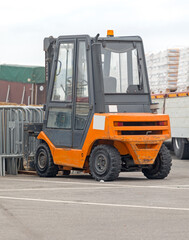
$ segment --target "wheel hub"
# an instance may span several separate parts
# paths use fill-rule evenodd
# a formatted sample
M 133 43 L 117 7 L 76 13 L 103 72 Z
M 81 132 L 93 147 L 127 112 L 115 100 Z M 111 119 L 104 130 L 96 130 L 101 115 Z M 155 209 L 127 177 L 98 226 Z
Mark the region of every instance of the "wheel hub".
M 105 172 L 107 168 L 107 163 L 108 163 L 107 159 L 104 155 L 100 154 L 99 154 L 96 159 L 95 164 L 96 171 L 100 174 L 106 173 Z
M 44 169 L 46 167 L 47 161 L 47 156 L 42 152 L 41 152 L 38 157 L 38 164 L 41 169 Z

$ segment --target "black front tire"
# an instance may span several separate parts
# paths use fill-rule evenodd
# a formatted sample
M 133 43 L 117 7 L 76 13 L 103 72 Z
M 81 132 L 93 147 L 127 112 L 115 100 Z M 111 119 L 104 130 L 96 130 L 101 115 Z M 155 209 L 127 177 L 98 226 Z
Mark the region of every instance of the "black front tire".
M 121 170 L 121 157 L 117 149 L 110 145 L 98 145 L 93 149 L 89 159 L 89 163 L 90 173 L 93 178 L 98 181 L 102 180 L 107 181 L 112 181 L 118 178 L 119 174 Z
M 172 141 L 173 149 L 176 156 L 180 159 L 189 159 L 189 143 L 187 139 L 185 138 L 173 138 Z
M 37 174 L 41 177 L 55 177 L 58 172 L 58 166 L 54 164 L 52 156 L 49 148 L 47 144 L 46 143 L 42 143 L 38 145 L 35 156 L 35 167 Z
M 146 169 L 142 169 L 143 174 L 149 179 L 163 179 L 168 176 L 169 173 L 171 169 L 172 163 L 172 158 L 169 151 L 165 145 L 163 143 L 161 147 L 161 148 L 158 154 L 154 164 L 148 168 Z

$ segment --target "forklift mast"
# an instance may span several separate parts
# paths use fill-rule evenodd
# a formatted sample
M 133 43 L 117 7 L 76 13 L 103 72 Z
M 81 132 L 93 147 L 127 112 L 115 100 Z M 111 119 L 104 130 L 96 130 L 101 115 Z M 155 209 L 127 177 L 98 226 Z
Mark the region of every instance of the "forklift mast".
M 45 80 L 47 88 L 47 92 L 48 90 L 48 88 L 50 80 L 50 76 L 52 65 L 54 54 L 54 49 L 56 41 L 57 40 L 52 37 L 48 37 L 50 38 L 45 38 L 44 41 L 45 60 Z

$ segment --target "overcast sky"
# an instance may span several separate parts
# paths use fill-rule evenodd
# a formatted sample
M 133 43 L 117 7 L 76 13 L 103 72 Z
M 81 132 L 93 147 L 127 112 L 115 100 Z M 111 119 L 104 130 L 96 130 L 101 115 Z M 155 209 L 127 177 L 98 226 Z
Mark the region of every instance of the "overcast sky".
M 170 47 L 189 46 L 189 0 L 96 0 L 92 1 L 86 0 L 57 0 L 53 1 L 35 0 L 2 0 L 0 4 L 0 63 L 13 64 L 38 65 L 44 65 L 43 41 L 44 37 L 52 36 L 57 37 L 60 35 L 87 34 L 94 37 L 98 32 L 102 36 L 106 36 L 107 29 L 113 29 L 116 36 L 140 35 L 143 39 L 146 52 L 156 52 Z

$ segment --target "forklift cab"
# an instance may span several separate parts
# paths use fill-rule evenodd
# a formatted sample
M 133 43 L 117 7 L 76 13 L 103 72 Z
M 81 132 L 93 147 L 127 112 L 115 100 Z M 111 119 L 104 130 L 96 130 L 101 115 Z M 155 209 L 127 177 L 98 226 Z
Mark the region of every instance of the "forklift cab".
M 56 39 L 51 37 L 44 40 L 44 47 L 46 58 L 46 79 L 48 88 L 45 118 L 43 126 L 43 131 L 56 148 L 64 147 L 77 149 L 81 149 L 91 123 L 94 113 L 113 113 L 150 112 L 150 108 L 151 100 L 147 76 L 143 46 L 142 41 L 140 37 L 120 37 L 92 38 L 87 35 L 80 35 L 78 36 L 61 36 Z

